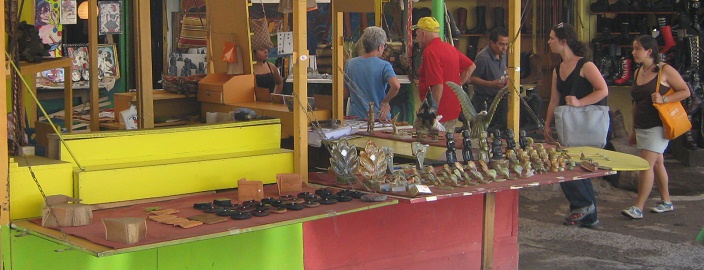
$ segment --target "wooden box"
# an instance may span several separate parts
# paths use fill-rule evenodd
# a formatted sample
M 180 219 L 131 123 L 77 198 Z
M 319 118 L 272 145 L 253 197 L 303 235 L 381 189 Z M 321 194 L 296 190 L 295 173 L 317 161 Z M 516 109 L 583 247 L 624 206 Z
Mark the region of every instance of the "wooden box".
M 142 218 L 107 218 L 102 220 L 106 234 L 106 240 L 111 241 L 129 244 L 134 244 L 145 238 L 147 234 L 147 230 L 146 219 Z
M 239 102 L 250 102 L 255 100 L 255 78 L 253 74 L 237 75 L 231 75 L 223 73 L 214 73 L 208 75 L 199 82 L 199 87 L 197 97 L 199 101 L 204 102 L 226 104 L 231 104 Z
M 63 227 L 72 226 L 82 226 L 91 224 L 92 218 L 92 208 L 88 205 L 77 203 L 64 203 L 54 205 L 50 208 L 46 205 L 42 210 L 42 227 L 57 227 L 59 223 Z M 53 208 L 54 214 L 50 213 Z

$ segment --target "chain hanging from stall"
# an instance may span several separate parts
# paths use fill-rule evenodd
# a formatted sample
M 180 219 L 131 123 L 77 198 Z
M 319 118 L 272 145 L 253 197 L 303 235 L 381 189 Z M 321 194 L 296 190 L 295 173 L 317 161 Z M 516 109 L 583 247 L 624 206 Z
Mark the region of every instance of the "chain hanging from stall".
M 10 142 L 9 148 L 11 153 L 18 154 L 20 147 L 28 144 L 27 138 L 25 132 L 25 118 L 22 112 L 21 75 L 18 70 L 10 69 L 11 85 L 11 113 L 7 116 L 8 120 L 8 139 Z M 23 0 L 20 7 L 17 0 L 9 0 L 5 2 L 6 33 L 8 33 L 8 50 L 10 54 L 9 60 L 19 63 L 19 54 L 18 43 L 16 39 L 21 11 L 21 7 L 25 5 Z

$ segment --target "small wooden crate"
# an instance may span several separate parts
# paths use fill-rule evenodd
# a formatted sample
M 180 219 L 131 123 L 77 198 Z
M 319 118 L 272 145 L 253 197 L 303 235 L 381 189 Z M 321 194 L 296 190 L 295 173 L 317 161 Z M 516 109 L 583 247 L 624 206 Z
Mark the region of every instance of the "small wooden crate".
M 129 244 L 134 244 L 145 238 L 147 234 L 147 230 L 146 219 L 142 218 L 135 218 L 128 217 L 124 218 L 107 218 L 102 220 L 106 234 L 106 240 L 111 241 Z
M 42 227 L 57 227 L 58 225 L 63 226 L 82 226 L 91 224 L 92 218 L 92 210 L 90 206 L 78 203 L 62 203 L 60 204 L 56 204 L 51 207 L 45 206 L 42 210 Z M 54 214 L 50 213 L 53 208 Z

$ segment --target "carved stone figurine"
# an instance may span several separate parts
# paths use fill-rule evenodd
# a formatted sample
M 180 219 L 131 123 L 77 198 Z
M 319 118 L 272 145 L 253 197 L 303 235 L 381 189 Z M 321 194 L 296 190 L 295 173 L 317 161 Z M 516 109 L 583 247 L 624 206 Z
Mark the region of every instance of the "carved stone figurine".
M 471 161 L 475 158 L 473 157 L 472 148 L 471 135 L 470 131 L 466 129 L 462 131 L 463 140 L 463 144 L 462 155 L 464 161 L 467 162 Z
M 479 141 L 479 160 L 482 161 L 488 162 L 489 160 L 489 144 L 487 140 L 487 133 L 482 131 L 480 134 Z
M 503 135 L 505 140 L 506 140 L 506 149 L 509 150 L 515 150 L 516 148 L 515 134 L 514 133 L 512 129 L 507 129 L 504 133 Z
M 492 142 L 492 159 L 496 160 L 500 160 L 504 158 L 502 151 L 503 151 L 503 143 L 501 139 L 501 134 L 500 132 L 498 129 L 494 130 L 494 134 Z
M 527 136 L 527 134 L 525 130 L 520 130 L 519 133 L 519 146 L 523 149 L 525 150 L 528 145 Z
M 387 172 L 389 174 L 394 174 L 394 166 L 393 161 L 394 155 L 393 148 L 386 147 L 382 147 L 382 151 L 386 154 Z
M 413 156 L 414 155 L 416 157 L 417 161 L 417 168 L 421 170 L 424 170 L 424 159 L 426 155 L 428 145 L 423 144 L 418 142 L 414 142 L 411 144 Z
M 400 113 L 398 113 L 391 119 L 392 131 L 392 135 L 398 135 L 398 128 L 397 124 L 398 118 Z
M 447 164 L 453 164 L 457 161 L 456 154 L 456 148 L 454 140 L 454 135 L 451 131 L 445 134 L 446 140 L 446 144 L 447 148 L 446 153 L 446 160 Z
M 367 124 L 367 132 L 369 133 L 373 133 L 374 131 L 375 118 L 374 109 L 374 104 L 373 102 L 369 102 L 369 110 L 367 111 L 368 115 Z

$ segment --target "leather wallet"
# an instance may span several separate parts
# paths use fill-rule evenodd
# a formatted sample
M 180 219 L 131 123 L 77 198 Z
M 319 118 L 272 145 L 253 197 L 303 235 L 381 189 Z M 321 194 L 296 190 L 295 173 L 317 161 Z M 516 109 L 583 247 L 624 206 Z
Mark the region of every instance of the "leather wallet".
M 260 200 L 264 198 L 263 193 L 263 183 L 260 181 L 249 181 L 243 178 L 238 181 L 238 201 Z
M 277 185 L 280 196 L 290 194 L 294 194 L 298 193 L 302 191 L 302 179 L 301 175 L 297 174 L 277 174 Z

